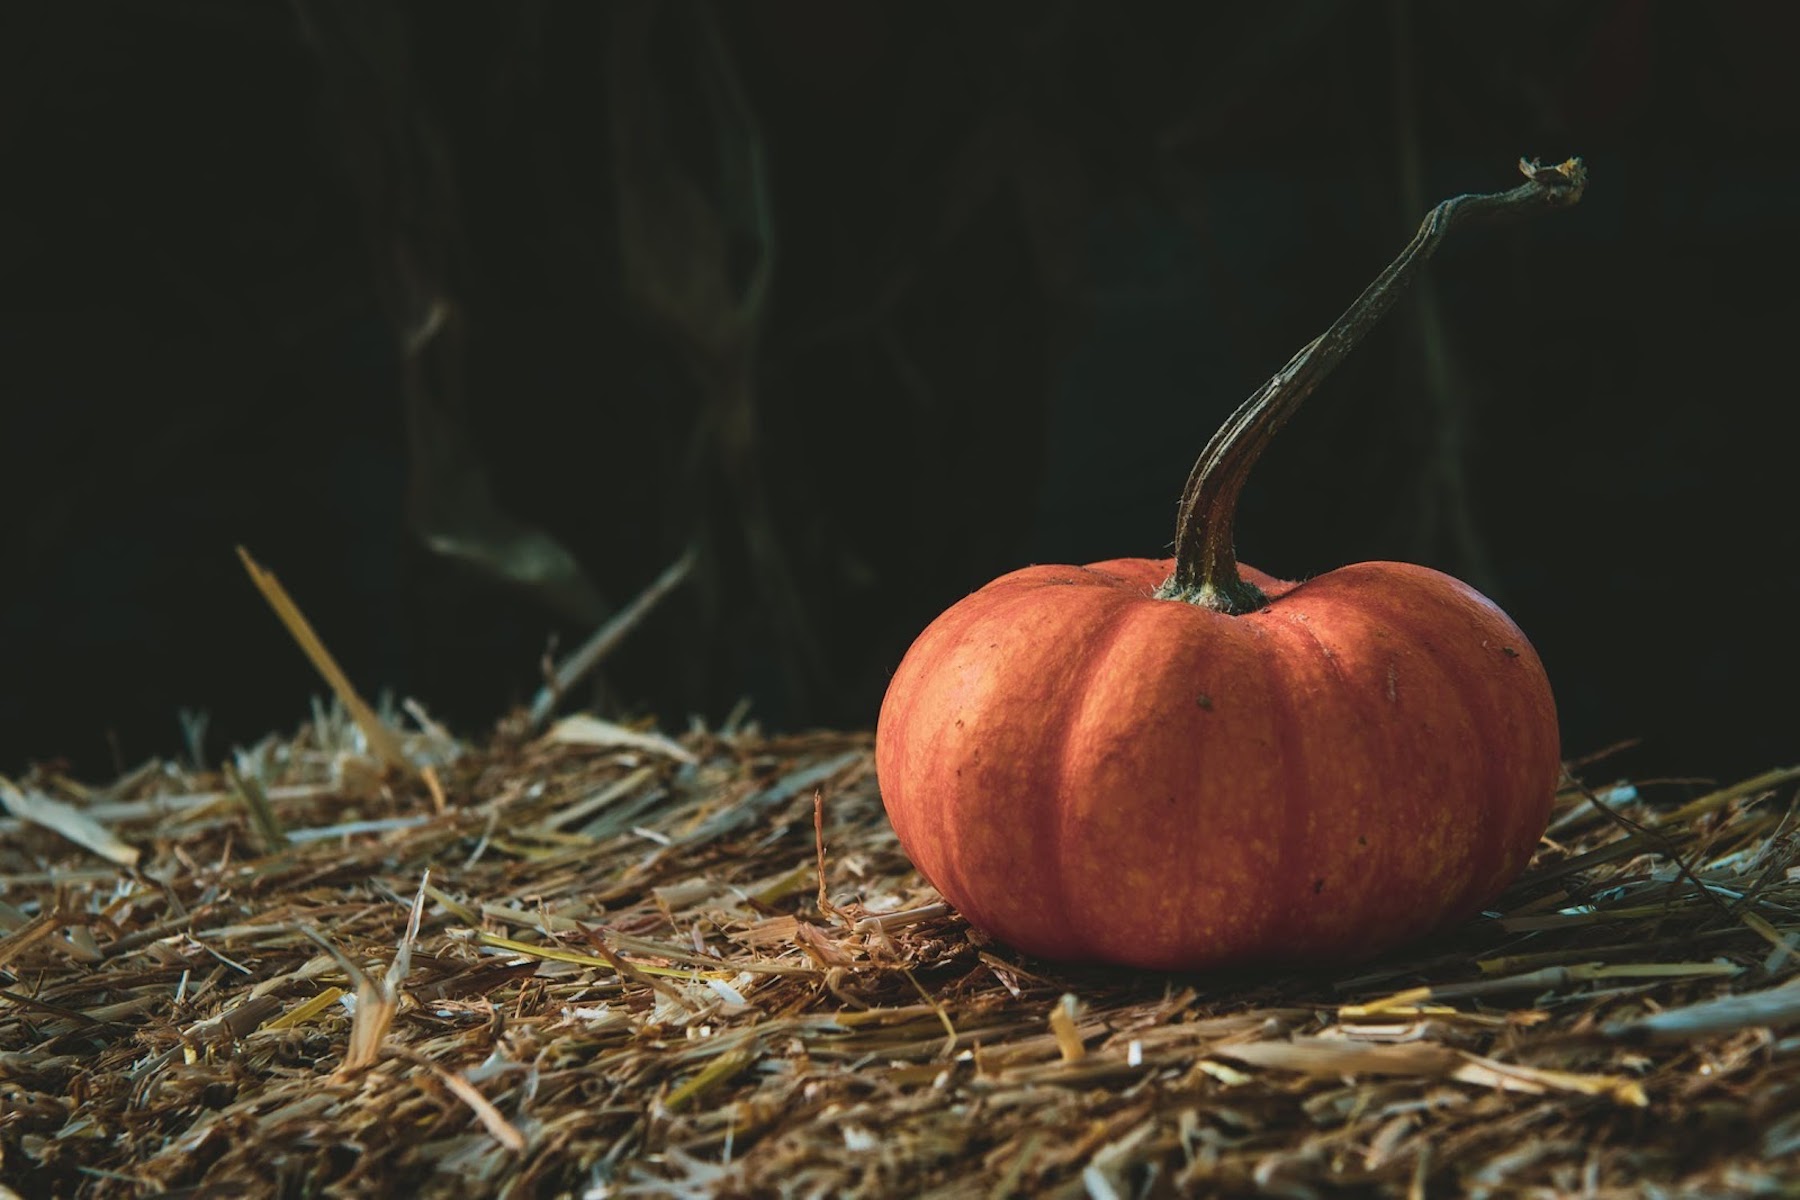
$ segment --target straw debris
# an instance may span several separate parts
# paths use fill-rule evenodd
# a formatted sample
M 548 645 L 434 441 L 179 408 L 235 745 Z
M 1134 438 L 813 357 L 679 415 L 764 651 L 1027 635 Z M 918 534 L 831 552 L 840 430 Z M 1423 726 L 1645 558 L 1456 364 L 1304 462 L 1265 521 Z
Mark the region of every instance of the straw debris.
M 457 745 L 419 712 L 375 739 L 338 705 L 215 772 L 157 761 L 99 789 L 41 770 L 0 790 L 0 1180 L 17 1195 L 123 1196 L 155 1191 L 537 1196 L 1007 1196 L 1285 1195 L 1744 1194 L 1800 1187 L 1800 972 L 1800 853 L 1792 769 L 1698 796 L 1691 786 L 1569 786 L 1534 864 L 1491 913 L 1406 952 L 1350 969 L 1183 976 L 1071 968 L 1025 959 L 971 931 L 910 868 L 882 814 L 866 732 L 765 737 L 752 726 L 667 735 L 583 717 L 478 745 Z

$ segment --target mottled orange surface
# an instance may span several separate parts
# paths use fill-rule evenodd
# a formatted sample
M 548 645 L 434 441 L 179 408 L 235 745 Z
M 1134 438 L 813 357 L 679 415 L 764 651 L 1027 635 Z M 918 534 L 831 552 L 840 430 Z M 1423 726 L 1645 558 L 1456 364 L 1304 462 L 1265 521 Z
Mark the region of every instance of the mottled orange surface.
M 1046 957 L 1162 968 L 1197 968 L 1247 962 L 1356 960 L 1472 914 L 1518 874 L 1544 830 L 1561 767 L 1553 696 L 1539 659 L 1517 626 L 1489 600 L 1457 580 L 1418 565 L 1359 563 L 1297 585 L 1243 570 L 1271 599 L 1266 609 L 1234 617 L 1150 594 L 1172 572 L 1171 560 L 1119 559 L 1085 566 L 1033 566 L 999 578 L 944 612 L 915 641 L 890 683 L 877 726 L 877 771 L 888 816 L 916 866 L 974 924 L 1019 949 Z

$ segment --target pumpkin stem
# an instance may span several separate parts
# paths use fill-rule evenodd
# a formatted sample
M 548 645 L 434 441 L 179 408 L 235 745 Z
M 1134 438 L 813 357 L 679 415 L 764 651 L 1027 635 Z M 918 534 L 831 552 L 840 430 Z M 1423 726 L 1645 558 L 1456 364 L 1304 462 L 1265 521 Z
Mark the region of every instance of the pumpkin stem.
M 1185 601 L 1232 615 L 1256 610 L 1268 602 L 1260 589 L 1240 577 L 1232 532 L 1239 496 L 1249 473 L 1275 434 L 1307 397 L 1392 306 L 1451 229 L 1470 221 L 1515 218 L 1571 206 L 1580 200 L 1587 179 L 1584 165 L 1578 157 L 1553 166 L 1521 159 L 1518 166 L 1528 181 L 1507 192 L 1459 195 L 1432 208 L 1405 249 L 1324 333 L 1306 345 L 1277 373 L 1231 415 L 1206 446 L 1190 474 L 1178 510 L 1174 574 L 1157 590 L 1158 597 Z

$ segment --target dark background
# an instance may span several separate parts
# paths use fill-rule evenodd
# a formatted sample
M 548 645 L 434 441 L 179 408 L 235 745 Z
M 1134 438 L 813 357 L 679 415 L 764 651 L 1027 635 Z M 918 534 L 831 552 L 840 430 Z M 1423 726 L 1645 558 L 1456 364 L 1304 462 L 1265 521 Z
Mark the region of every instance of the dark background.
M 1467 232 L 1280 438 L 1246 493 L 1237 543 L 1247 562 L 1293 577 L 1376 556 L 1432 563 L 1497 598 L 1534 640 L 1557 688 L 1569 756 L 1635 737 L 1619 770 L 1726 778 L 1793 761 L 1800 558 L 1790 422 L 1795 301 L 1799 8 L 1786 4 L 1299 2 L 1271 5 L 854 2 L 394 4 L 365 0 L 17 0 L 0 19 L 0 773 L 59 759 L 92 778 L 183 747 L 178 710 L 209 713 L 208 754 L 297 724 L 320 685 L 242 574 L 238 543 L 280 575 L 363 690 L 393 689 L 474 737 L 535 688 L 547 646 L 567 648 L 693 543 L 701 566 L 608 662 L 601 703 L 620 714 L 717 723 L 744 696 L 767 727 L 870 726 L 888 673 L 923 623 L 970 589 L 1023 563 L 1165 553 L 1187 467 L 1224 415 L 1343 308 L 1444 196 L 1512 187 L 1517 157 L 1585 156 L 1593 182 L 1579 208 L 1520 226 Z

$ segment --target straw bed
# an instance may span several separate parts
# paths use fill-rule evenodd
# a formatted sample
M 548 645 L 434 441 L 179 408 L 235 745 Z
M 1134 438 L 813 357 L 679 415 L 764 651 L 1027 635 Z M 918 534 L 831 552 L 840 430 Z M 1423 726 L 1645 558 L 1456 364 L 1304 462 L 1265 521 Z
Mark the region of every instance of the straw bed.
M 0 1178 L 17 1195 L 308 1194 L 735 1196 L 1593 1195 L 1791 1194 L 1800 1184 L 1800 986 L 1800 842 L 1790 769 L 1707 794 L 1693 785 L 1570 787 L 1532 867 L 1489 917 L 1354 971 L 1193 976 L 1074 969 L 1026 960 L 972 932 L 910 868 L 883 817 L 866 733 L 769 738 L 750 730 L 692 730 L 678 740 L 576 717 L 539 739 L 463 747 L 429 725 L 400 739 L 408 768 L 382 768 L 352 721 L 324 710 L 292 740 L 269 739 L 218 773 L 155 763 L 97 791 L 45 772 L 0 788 Z

